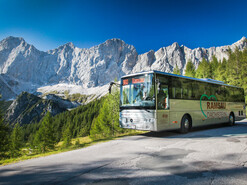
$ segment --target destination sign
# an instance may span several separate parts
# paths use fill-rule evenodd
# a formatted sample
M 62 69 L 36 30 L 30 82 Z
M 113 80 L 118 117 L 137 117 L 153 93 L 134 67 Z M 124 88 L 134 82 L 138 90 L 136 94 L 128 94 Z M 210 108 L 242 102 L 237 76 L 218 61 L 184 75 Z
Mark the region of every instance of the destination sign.
M 145 80 L 145 78 L 137 78 L 139 79 L 132 78 L 132 82 L 133 84 L 138 83 L 143 83 Z
M 123 80 L 123 85 L 128 85 L 128 79 L 124 79 L 126 80 Z

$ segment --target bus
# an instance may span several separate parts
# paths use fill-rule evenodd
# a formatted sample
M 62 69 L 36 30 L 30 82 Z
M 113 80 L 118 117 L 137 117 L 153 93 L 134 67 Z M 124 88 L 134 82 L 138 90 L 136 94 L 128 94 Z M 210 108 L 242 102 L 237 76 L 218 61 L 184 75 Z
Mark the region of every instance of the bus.
M 223 82 L 211 79 L 199 79 L 157 71 L 151 71 L 147 72 L 142 72 L 121 77 L 120 90 L 120 115 L 119 120 L 121 128 L 125 128 L 138 130 L 155 131 L 159 131 L 179 129 L 181 133 L 186 133 L 193 127 L 222 123 L 227 123 L 230 125 L 234 125 L 236 121 L 240 121 L 246 117 L 244 91 L 243 89 L 235 86 L 228 85 Z

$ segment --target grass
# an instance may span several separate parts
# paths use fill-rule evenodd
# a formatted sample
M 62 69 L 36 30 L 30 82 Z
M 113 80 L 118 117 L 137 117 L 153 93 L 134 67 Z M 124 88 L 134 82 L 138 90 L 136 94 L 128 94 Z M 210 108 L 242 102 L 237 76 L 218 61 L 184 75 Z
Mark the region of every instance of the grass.
M 121 138 L 125 136 L 129 136 L 141 134 L 146 132 L 142 131 L 140 131 L 130 130 L 130 132 L 122 134 L 118 134 L 117 136 L 110 138 L 96 140 L 92 140 L 89 136 L 83 137 L 73 138 L 70 146 L 66 148 L 62 148 L 62 146 L 63 142 L 59 142 L 55 147 L 55 149 L 44 153 L 33 153 L 29 152 L 29 149 L 25 148 L 22 149 L 22 154 L 20 157 L 14 158 L 4 159 L 0 159 L 0 166 L 2 166 L 18 162 L 30 159 L 42 157 L 60 153 L 69 151 L 77 149 L 83 148 L 94 145 L 100 143 Z

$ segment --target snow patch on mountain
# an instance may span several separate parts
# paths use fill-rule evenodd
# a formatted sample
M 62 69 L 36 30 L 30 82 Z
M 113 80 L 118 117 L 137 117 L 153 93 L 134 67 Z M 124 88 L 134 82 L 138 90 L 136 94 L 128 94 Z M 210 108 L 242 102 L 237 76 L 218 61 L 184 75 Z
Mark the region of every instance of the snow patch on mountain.
M 64 96 L 65 93 L 68 93 L 69 95 L 76 94 L 90 95 L 94 95 L 87 100 L 90 101 L 91 101 L 95 99 L 95 98 L 99 98 L 107 94 L 108 92 L 108 84 L 103 86 L 94 87 L 90 88 L 86 88 L 86 89 L 79 85 L 69 84 L 63 83 L 59 83 L 61 84 L 51 85 L 45 86 L 37 88 L 37 92 L 41 94 L 45 94 L 54 93 L 61 96 Z

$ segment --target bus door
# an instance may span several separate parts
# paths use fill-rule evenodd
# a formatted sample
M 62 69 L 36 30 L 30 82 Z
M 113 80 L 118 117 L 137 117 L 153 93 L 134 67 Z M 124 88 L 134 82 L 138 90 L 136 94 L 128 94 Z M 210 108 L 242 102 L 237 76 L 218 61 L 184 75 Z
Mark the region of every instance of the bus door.
M 169 98 L 168 89 L 168 85 L 160 83 L 157 87 L 157 125 L 158 129 L 165 129 L 169 128 Z

